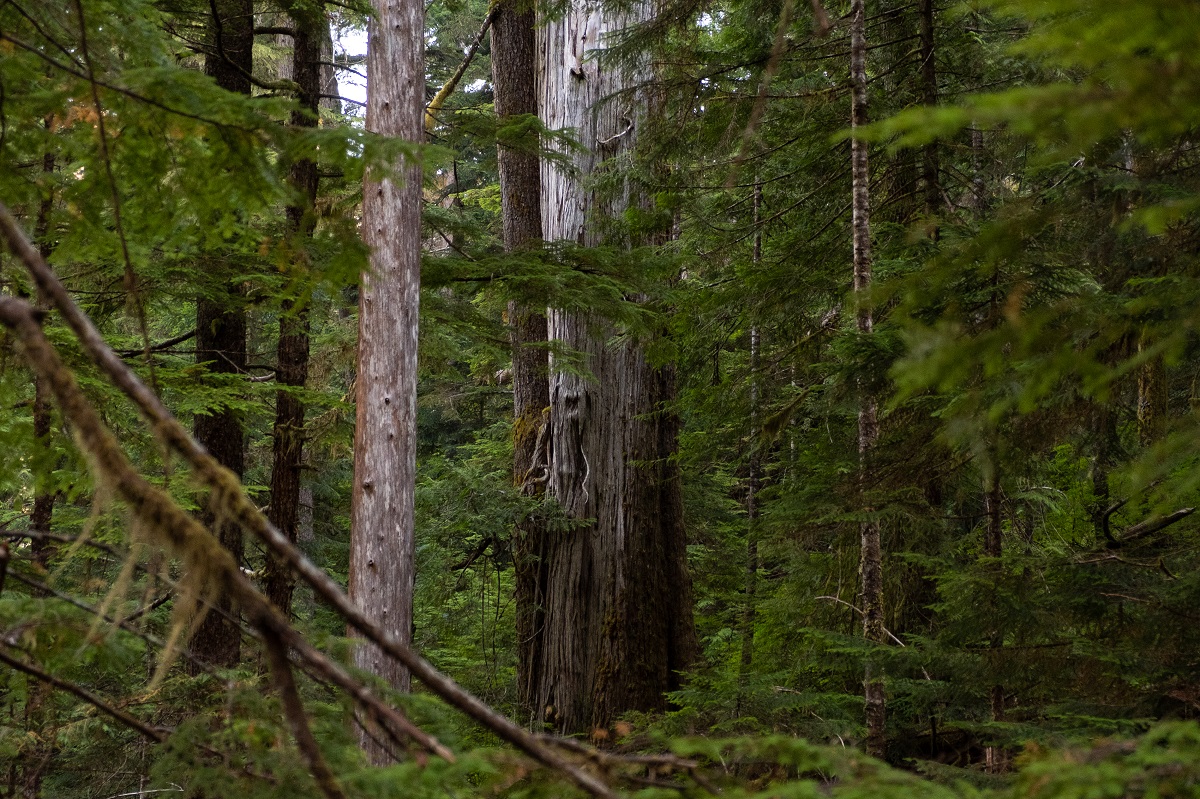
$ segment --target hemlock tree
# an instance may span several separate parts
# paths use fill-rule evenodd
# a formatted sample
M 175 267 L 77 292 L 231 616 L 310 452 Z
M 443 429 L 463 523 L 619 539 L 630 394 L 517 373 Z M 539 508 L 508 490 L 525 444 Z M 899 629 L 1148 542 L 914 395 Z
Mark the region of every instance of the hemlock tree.
M 196 300 L 196 362 L 207 365 L 208 372 L 220 375 L 245 375 L 247 362 L 247 327 L 243 289 L 232 278 L 239 270 L 234 263 L 226 262 L 214 265 L 212 272 L 215 283 Z M 253 5 L 251 0 L 219 0 L 212 4 L 209 45 L 205 53 L 205 71 L 223 89 L 247 95 L 251 93 L 253 61 Z M 223 465 L 241 478 L 245 467 L 244 441 L 245 431 L 238 411 L 226 406 L 195 418 L 196 439 Z M 228 667 L 239 661 L 241 633 L 227 615 L 234 611 L 227 597 L 219 597 L 214 604 L 214 611 L 206 614 L 195 635 L 192 648 L 200 661 Z M 236 525 L 206 512 L 204 522 L 217 528 L 222 543 L 240 564 L 243 551 L 242 532 Z
M 674 395 L 674 373 L 651 365 L 638 343 L 606 344 L 612 329 L 593 315 L 549 311 L 549 340 L 582 356 L 587 375 L 560 367 L 550 373 L 550 462 L 548 489 L 573 523 L 548 535 L 544 550 L 543 620 L 539 629 L 534 695 L 539 717 L 565 733 L 603 727 L 624 711 L 659 709 L 696 652 L 678 473 L 671 459 L 676 449 L 678 423 L 664 406 Z M 601 220 L 618 219 L 633 201 L 631 186 L 610 194 L 590 189 L 591 180 L 635 144 L 648 99 L 635 85 L 646 78 L 645 70 L 596 58 L 612 36 L 650 17 L 650 3 L 637 3 L 621 15 L 587 2 L 538 28 L 540 114 L 548 129 L 573 129 L 584 149 L 575 157 L 579 177 L 547 160 L 542 167 L 542 214 L 545 239 L 593 246 L 605 243 Z
M 544 447 L 538 448 L 546 434 L 545 412 L 549 406 L 548 357 L 546 348 L 547 324 L 544 313 L 515 302 L 509 305 L 513 357 L 514 419 L 514 483 L 528 496 L 543 495 L 546 481 Z M 493 80 L 495 89 L 495 108 L 502 125 L 521 115 L 537 115 L 535 11 L 529 0 L 506 0 L 498 5 L 491 28 Z M 518 687 L 519 700 L 526 710 L 536 710 L 535 682 L 539 673 L 545 580 L 545 520 L 536 515 L 522 519 L 513 539 L 515 581 Z M 539 244 L 542 234 L 540 165 L 538 155 L 528 142 L 501 140 L 497 153 L 504 247 L 510 253 Z
M 400 642 L 411 643 L 414 572 L 414 516 L 418 318 L 421 243 L 421 169 L 408 158 L 402 172 L 386 175 L 380 166 L 373 167 L 364 181 L 362 235 L 370 250 L 369 272 L 364 275 L 360 298 L 354 453 L 354 478 L 351 513 L 350 591 L 355 602 Z M 417 143 L 424 139 L 424 9 L 420 0 L 375 0 L 368 30 L 368 100 L 366 124 L 368 131 Z M 382 677 L 396 689 L 409 689 L 410 672 L 376 647 L 362 643 L 355 651 L 355 665 Z M 360 742 L 374 764 L 388 762 L 389 754 L 364 730 Z
M 276 393 L 276 412 L 272 432 L 272 465 L 268 517 L 294 544 L 298 538 L 304 437 L 305 405 L 295 389 L 303 389 L 307 380 L 310 351 L 310 327 L 308 307 L 300 307 L 292 300 L 284 300 L 280 314 L 276 380 L 281 387 Z M 322 5 L 314 9 L 296 3 L 289 10 L 292 16 L 293 46 L 291 75 L 298 88 L 301 108 L 291 114 L 291 123 L 298 127 L 314 127 L 318 124 L 322 78 L 322 43 L 329 39 L 328 24 Z M 303 277 L 308 267 L 308 246 L 315 227 L 315 204 L 318 187 L 317 163 L 310 158 L 300 158 L 291 166 L 289 177 L 297 196 L 286 212 L 294 261 L 292 278 Z M 273 558 L 268 560 L 265 591 L 273 604 L 286 614 L 290 609 L 294 581 L 289 570 Z

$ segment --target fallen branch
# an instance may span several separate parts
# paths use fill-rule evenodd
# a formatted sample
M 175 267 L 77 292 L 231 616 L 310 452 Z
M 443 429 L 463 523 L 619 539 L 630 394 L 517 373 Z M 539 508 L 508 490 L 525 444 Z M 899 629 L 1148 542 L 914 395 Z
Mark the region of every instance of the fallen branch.
M 498 3 L 492 3 L 481 27 L 467 51 L 463 60 L 455 72 L 428 104 L 425 110 L 425 127 L 427 132 L 432 131 L 436 123 L 436 114 L 456 88 L 458 83 L 467 70 L 496 15 L 498 8 Z
M 1146 520 L 1128 528 L 1124 532 L 1114 543 L 1119 546 L 1129 542 L 1155 533 L 1193 514 L 1196 509 L 1188 507 L 1180 509 L 1164 516 Z
M 287 654 L 287 648 L 279 637 L 273 633 L 265 631 L 263 638 L 269 661 L 271 672 L 280 695 L 285 717 L 290 725 L 298 747 L 308 766 L 310 772 L 327 799 L 345 799 L 345 795 L 323 756 L 309 724 L 303 705 L 298 693 Z

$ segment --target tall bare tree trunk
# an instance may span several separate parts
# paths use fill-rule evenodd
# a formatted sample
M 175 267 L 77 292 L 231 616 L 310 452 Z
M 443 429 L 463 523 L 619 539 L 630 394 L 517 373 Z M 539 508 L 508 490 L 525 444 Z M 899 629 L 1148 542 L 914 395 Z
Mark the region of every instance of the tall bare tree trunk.
M 1002 494 L 997 459 L 993 457 L 984 477 L 984 505 L 986 520 L 984 539 L 984 556 L 998 561 L 1003 551 Z M 1007 768 L 1007 759 L 1004 747 L 990 745 L 985 748 L 985 766 L 990 773 L 1003 773 Z M 1003 721 L 1005 713 L 1005 691 L 1003 685 L 996 683 L 990 690 L 990 707 L 993 721 Z M 998 667 L 1002 656 L 1000 651 L 1003 647 L 1003 635 L 998 623 L 993 631 L 989 645 L 992 651 L 992 663 Z M 993 566 L 995 580 L 997 585 L 1002 577 L 1002 565 L 997 561 Z M 993 597 L 993 613 L 997 612 Z M 994 590 L 999 590 L 998 584 Z
M 757 326 L 751 326 L 750 333 L 750 413 L 749 457 L 745 504 L 747 523 L 746 567 L 742 621 L 742 644 L 739 675 L 739 704 L 753 662 L 757 608 L 756 604 L 759 562 L 758 549 L 758 495 L 761 465 L 759 451 L 760 423 L 760 333 Z M 757 266 L 761 262 L 762 246 L 761 214 L 762 184 L 757 182 L 753 191 L 753 222 L 755 227 L 751 262 Z
M 247 331 L 243 288 L 226 276 L 236 270 L 231 266 L 221 265 L 219 283 L 197 299 L 196 324 L 196 363 L 207 363 L 209 372 L 216 374 L 244 374 L 247 361 L 246 337 Z M 220 87 L 233 92 L 249 94 L 251 90 L 253 31 L 253 6 L 251 0 L 213 0 L 210 41 L 205 60 L 205 71 Z M 241 478 L 244 472 L 244 429 L 239 413 L 224 407 L 195 419 L 195 437 L 218 461 Z M 236 612 L 226 596 L 214 601 L 214 612 L 207 613 L 191 645 L 198 661 L 227 667 L 236 665 L 240 656 L 240 630 L 226 615 Z M 241 527 L 204 513 L 205 526 L 215 526 L 222 544 L 241 562 L 243 550 Z
M 856 321 L 859 334 L 870 334 L 873 330 L 873 314 L 866 296 L 871 284 L 872 258 L 871 249 L 868 144 L 856 137 L 852 141 L 852 199 L 853 285 L 857 303 Z M 861 575 L 864 636 L 870 643 L 886 644 L 883 617 L 882 557 L 880 524 L 874 519 L 861 522 Z M 851 7 L 850 33 L 851 41 L 852 128 L 856 130 L 868 122 L 866 58 L 867 54 L 865 0 L 853 0 Z M 873 662 L 868 658 L 864 679 L 867 736 L 866 747 L 868 754 L 881 758 L 886 755 L 886 703 L 884 683 Z M 865 492 L 874 450 L 878 437 L 877 400 L 869 391 L 862 391 L 858 420 L 858 447 L 860 459 L 860 486 Z M 869 514 L 875 509 L 869 507 L 864 496 L 863 512 Z
M 34 379 L 33 430 L 38 449 L 43 452 L 49 452 L 49 438 L 51 430 L 51 392 L 45 380 L 36 374 Z M 34 501 L 30 517 L 30 529 L 40 532 L 50 532 L 56 492 L 42 485 L 35 490 Z M 53 250 L 50 240 L 49 224 L 53 205 L 53 193 L 48 189 L 40 204 L 36 224 L 36 238 L 39 251 L 43 258 L 48 258 Z M 48 539 L 34 537 L 31 542 L 31 553 L 35 561 L 43 567 L 47 566 L 53 549 Z M 43 157 L 43 174 L 48 178 L 55 172 L 56 157 L 48 151 Z M 46 306 L 39 290 L 38 307 Z
M 397 174 L 373 167 L 364 182 L 362 232 L 370 251 L 370 272 L 364 276 L 360 298 L 350 562 L 350 591 L 354 601 L 400 642 L 411 643 L 414 575 L 414 513 L 418 321 L 421 241 L 421 170 L 410 162 Z M 373 0 L 368 35 L 368 87 L 366 128 L 371 131 L 417 143 L 424 141 L 424 8 L 420 0 Z M 357 666 L 383 678 L 396 689 L 409 690 L 410 672 L 374 646 L 360 644 L 353 655 Z M 385 764 L 390 756 L 365 731 L 360 740 L 372 763 Z
M 297 542 L 305 428 L 305 405 L 292 389 L 302 389 L 307 381 L 309 358 L 309 316 L 307 307 L 297 309 L 293 300 L 282 303 L 277 354 L 276 382 L 283 388 L 276 392 L 276 413 L 273 429 L 273 460 L 268 518 L 293 543 Z M 293 112 L 291 122 L 296 127 L 315 127 L 318 123 L 322 77 L 322 44 L 328 37 L 328 23 L 322 10 L 294 8 L 292 12 L 293 38 L 292 79 L 299 85 L 301 109 Z M 287 210 L 297 273 L 304 274 L 308 259 L 306 248 L 315 226 L 314 208 L 318 186 L 316 163 L 302 158 L 291 167 L 289 179 L 300 197 Z M 267 597 L 287 615 L 290 609 L 294 579 L 286 567 L 269 556 L 265 584 Z
M 938 94 L 935 41 L 935 13 L 934 0 L 919 0 L 922 101 L 927 106 L 936 106 L 938 102 Z M 922 179 L 924 191 L 925 213 L 931 217 L 937 214 L 942 206 L 939 172 L 939 155 L 937 141 L 931 141 L 924 146 L 922 152 Z
M 552 369 L 549 491 L 576 524 L 548 535 L 545 554 L 547 585 L 536 692 L 539 716 L 566 733 L 604 727 L 624 711 L 664 708 L 664 693 L 677 685 L 677 672 L 688 665 L 696 650 L 677 465 L 673 463 L 679 420 L 663 407 L 675 392 L 673 370 L 651 368 L 637 344 L 607 345 L 603 321 L 553 309 L 549 315 L 549 338 L 581 354 L 592 377 Z M 635 75 L 593 57 L 609 33 L 646 18 L 650 5 L 640 2 L 620 16 L 588 3 L 538 27 L 539 97 L 542 119 L 551 128 L 574 128 L 586 150 L 575 157 L 582 176 L 595 175 L 605 160 L 629 148 L 636 138 L 647 99 L 629 90 Z M 603 240 L 595 220 L 619 218 L 630 201 L 631 188 L 604 197 L 588 191 L 580 180 L 546 161 L 542 167 L 544 232 L 547 239 L 594 245 Z
M 547 325 L 544 313 L 513 303 L 509 307 L 513 353 L 514 412 L 514 482 L 527 497 L 543 495 L 547 478 L 545 436 L 549 404 Z M 519 522 L 513 542 L 514 562 L 519 702 L 533 718 L 537 709 L 535 682 L 541 666 L 541 637 L 546 585 L 545 551 L 545 519 L 536 514 Z M 491 27 L 491 53 L 496 111 L 502 122 L 515 115 L 537 114 L 535 13 L 529 0 L 506 0 L 498 6 Z M 530 142 L 501 142 L 498 151 L 504 244 L 506 252 L 518 252 L 539 243 L 542 237 L 540 164 L 535 150 L 528 149 Z

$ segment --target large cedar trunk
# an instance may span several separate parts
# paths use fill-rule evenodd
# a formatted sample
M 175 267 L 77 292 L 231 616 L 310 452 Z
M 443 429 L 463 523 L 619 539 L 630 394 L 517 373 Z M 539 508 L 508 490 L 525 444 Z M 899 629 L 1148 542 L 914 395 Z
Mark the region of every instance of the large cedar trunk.
M 370 250 L 370 272 L 364 276 L 360 298 L 350 562 L 350 594 L 356 603 L 402 644 L 412 641 L 412 607 L 414 576 L 414 511 L 418 321 L 421 233 L 421 170 L 409 163 L 396 174 L 373 167 L 364 180 L 362 234 Z M 374 0 L 368 31 L 368 104 L 366 126 L 370 131 L 418 143 L 424 140 L 424 9 L 420 0 Z M 409 671 L 373 645 L 359 644 L 353 653 L 356 666 L 379 676 L 396 689 L 409 690 Z M 388 763 L 389 756 L 365 732 L 359 742 L 375 764 Z
M 678 671 L 688 666 L 696 650 L 677 465 L 673 464 L 679 421 L 665 408 L 675 391 L 673 370 L 651 367 L 638 344 L 605 345 L 611 330 L 599 319 L 552 310 L 549 316 L 549 339 L 582 354 L 590 377 L 571 371 L 552 371 L 550 381 L 551 464 L 548 489 L 574 523 L 549 534 L 545 545 L 546 591 L 536 687 L 539 717 L 566 733 L 604 727 L 625 711 L 663 709 L 665 692 L 677 686 Z M 592 6 L 576 8 L 539 28 L 539 96 L 542 118 L 549 128 L 573 128 L 587 151 L 575 157 L 583 177 L 595 173 L 604 161 L 633 145 L 647 99 L 639 92 L 619 93 L 640 77 L 598 62 L 590 51 L 604 46 L 607 34 L 644 19 L 650 7 L 642 3 L 621 17 Z M 589 245 L 602 243 L 593 220 L 619 217 L 630 197 L 592 194 L 580 181 L 548 162 L 542 163 L 544 232 L 547 240 L 566 240 Z
M 220 374 L 244 374 L 246 366 L 246 320 L 242 288 L 223 276 L 234 272 L 233 266 L 213 265 L 218 276 L 218 286 L 197 299 L 196 324 L 196 361 L 207 364 L 210 372 Z M 214 0 L 209 46 L 205 59 L 205 72 L 226 90 L 249 95 L 251 88 L 253 29 L 253 6 L 251 0 Z M 240 629 L 229 617 L 234 611 L 226 597 L 218 597 L 196 632 L 192 647 L 198 661 L 226 667 L 236 665 L 240 655 Z M 241 478 L 244 471 L 244 430 L 239 414 L 232 409 L 225 408 L 195 418 L 195 438 L 217 461 Z M 207 526 L 214 527 L 223 545 L 241 562 L 243 549 L 241 530 L 237 524 L 216 519 L 211 513 L 205 513 L 203 520 Z
M 269 519 L 293 544 L 297 541 L 303 456 L 305 410 L 303 402 L 291 389 L 302 389 L 307 381 L 309 354 L 309 321 L 307 308 L 297 309 L 292 301 L 286 301 L 281 309 L 276 378 L 282 390 L 276 392 L 276 413 L 273 429 L 273 451 Z M 291 75 L 299 87 L 301 108 L 292 114 L 291 124 L 298 127 L 317 126 L 322 80 L 322 43 L 329 38 L 328 25 L 323 12 L 294 12 L 294 41 Z M 287 208 L 287 217 L 293 240 L 297 271 L 302 273 L 307 263 L 306 245 L 315 225 L 313 211 L 318 185 L 317 166 L 312 160 L 301 159 L 291 167 L 289 179 L 299 196 L 296 203 Z M 289 570 L 269 556 L 265 586 L 268 598 L 287 615 L 290 609 L 294 580 Z
M 546 484 L 544 445 L 546 411 L 549 405 L 547 323 L 543 313 L 513 302 L 510 306 L 514 395 L 514 482 L 526 496 L 541 496 Z M 536 514 L 519 522 L 512 545 L 516 581 L 515 590 L 519 701 L 528 713 L 536 712 L 535 680 L 540 671 L 541 641 L 538 631 L 542 628 L 546 572 L 544 559 L 545 519 Z M 498 6 L 491 26 L 493 75 L 496 111 L 501 120 L 514 115 L 537 114 L 534 17 L 533 5 L 522 0 L 507 0 Z M 498 151 L 504 245 L 508 253 L 534 246 L 542 238 L 540 165 L 536 151 L 518 145 L 529 143 L 501 142 Z

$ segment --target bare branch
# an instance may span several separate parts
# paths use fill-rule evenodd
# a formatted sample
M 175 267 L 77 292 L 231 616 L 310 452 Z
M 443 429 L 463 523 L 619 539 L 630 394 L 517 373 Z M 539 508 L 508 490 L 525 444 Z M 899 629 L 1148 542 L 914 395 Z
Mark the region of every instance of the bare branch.
M 74 683 L 54 676 L 31 664 L 10 656 L 0 646 L 0 662 L 79 698 L 154 742 L 164 742 L 170 733 L 166 730 L 152 727 L 120 709 L 115 707 L 89 691 Z
M 1127 528 L 1122 536 L 1116 540 L 1116 545 L 1122 545 L 1133 540 L 1139 539 L 1159 531 L 1189 516 L 1195 512 L 1196 508 L 1182 508 L 1165 516 L 1149 519 Z
M 230 553 L 191 515 L 178 506 L 166 491 L 150 483 L 137 472 L 46 338 L 38 322 L 38 314 L 28 302 L 13 297 L 0 297 L 0 322 L 18 334 L 29 366 L 49 385 L 67 422 L 73 427 L 79 446 L 86 452 L 98 479 L 104 480 L 138 518 L 154 544 L 166 547 L 183 560 L 186 570 L 237 601 L 248 623 L 265 636 L 274 634 L 298 651 L 311 665 L 350 691 L 356 699 L 369 694 L 364 686 L 310 645 L 250 582 Z M 248 503 L 235 476 L 215 465 L 207 454 L 201 453 L 212 470 L 210 502 L 223 513 L 240 497 Z M 431 736 L 410 724 L 411 737 L 433 754 L 452 759 L 452 754 Z M 108 358 L 123 365 L 111 350 L 107 350 Z M 166 419 L 186 435 L 172 417 Z M 153 397 L 142 384 L 141 392 Z M 248 505 L 257 516 L 258 508 Z M 402 718 L 393 708 L 393 717 Z

